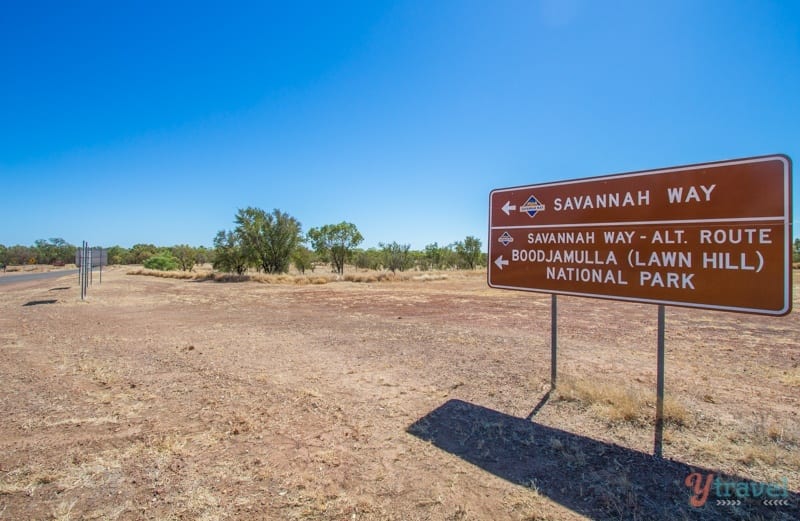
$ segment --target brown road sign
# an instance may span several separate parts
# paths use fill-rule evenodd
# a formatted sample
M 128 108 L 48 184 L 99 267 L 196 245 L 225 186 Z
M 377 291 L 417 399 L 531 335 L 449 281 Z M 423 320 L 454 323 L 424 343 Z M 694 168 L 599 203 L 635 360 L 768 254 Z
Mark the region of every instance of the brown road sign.
M 783 316 L 791 311 L 791 159 L 782 154 L 495 190 L 490 194 L 488 283 L 491 287 Z

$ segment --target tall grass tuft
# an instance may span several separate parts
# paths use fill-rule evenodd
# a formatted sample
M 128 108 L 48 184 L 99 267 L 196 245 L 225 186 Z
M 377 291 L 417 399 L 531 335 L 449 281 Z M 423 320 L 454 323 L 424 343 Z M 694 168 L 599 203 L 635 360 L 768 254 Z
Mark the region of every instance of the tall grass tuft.
M 258 273 L 241 275 L 230 273 L 173 271 L 164 271 L 139 268 L 127 272 L 128 275 L 140 275 L 183 280 L 211 281 L 223 283 L 254 282 L 265 284 L 300 285 L 309 284 L 325 284 L 333 280 L 333 276 L 328 277 L 316 275 L 262 274 Z
M 655 419 L 655 407 L 652 399 L 646 399 L 640 389 L 624 388 L 612 384 L 566 377 L 561 379 L 555 396 L 558 400 L 570 402 L 578 402 L 585 406 L 597 416 L 611 423 L 627 423 L 639 426 L 651 425 Z M 666 423 L 680 427 L 691 426 L 693 417 L 686 407 L 672 397 L 665 397 L 664 401 L 663 418 Z
M 388 271 L 375 271 L 348 273 L 343 276 L 332 274 L 271 274 L 253 273 L 240 275 L 236 274 L 205 271 L 192 272 L 180 271 L 167 271 L 142 268 L 127 271 L 127 275 L 138 275 L 185 280 L 211 281 L 218 282 L 255 282 L 264 284 L 287 285 L 326 284 L 331 282 L 342 281 L 361 283 L 420 281 L 428 281 L 447 280 L 450 275 L 442 273 L 434 273 L 404 272 L 392 273 Z

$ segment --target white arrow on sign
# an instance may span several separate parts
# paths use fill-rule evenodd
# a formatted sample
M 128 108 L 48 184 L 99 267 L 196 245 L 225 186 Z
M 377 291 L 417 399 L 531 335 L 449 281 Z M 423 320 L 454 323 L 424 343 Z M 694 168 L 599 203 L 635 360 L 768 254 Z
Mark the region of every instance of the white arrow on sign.
M 500 270 L 503 270 L 503 267 L 509 265 L 509 261 L 507 260 L 503 260 L 503 256 L 501 254 L 494 262 Z
M 513 211 L 517 209 L 516 205 L 511 205 L 510 201 L 507 201 L 503 207 L 502 208 L 502 209 L 506 215 L 510 215 L 510 211 Z

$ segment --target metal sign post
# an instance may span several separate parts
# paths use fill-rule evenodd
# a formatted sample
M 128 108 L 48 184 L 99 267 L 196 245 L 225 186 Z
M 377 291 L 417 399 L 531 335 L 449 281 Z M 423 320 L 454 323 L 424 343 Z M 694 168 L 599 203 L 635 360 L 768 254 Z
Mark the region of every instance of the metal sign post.
M 87 271 L 88 259 L 88 243 L 85 241 L 83 241 L 80 253 L 80 265 L 79 270 L 80 276 L 81 300 L 85 300 L 88 288 L 88 275 Z
M 81 259 L 83 245 L 81 245 L 81 247 L 76 249 L 75 263 L 77 268 L 78 268 L 78 280 L 79 288 L 82 284 L 82 275 L 80 257 Z
M 662 458 L 663 436 L 663 412 L 664 390 L 665 343 L 665 305 L 658 305 L 657 360 L 657 392 L 655 428 L 654 453 L 655 457 Z
M 557 383 L 557 295 L 552 293 L 551 298 L 551 390 L 555 390 Z
M 84 284 L 83 285 L 84 291 L 83 293 L 84 297 L 88 294 L 90 267 L 91 262 L 90 255 L 90 249 L 88 242 L 84 242 L 84 263 L 83 261 L 84 279 L 83 277 Z

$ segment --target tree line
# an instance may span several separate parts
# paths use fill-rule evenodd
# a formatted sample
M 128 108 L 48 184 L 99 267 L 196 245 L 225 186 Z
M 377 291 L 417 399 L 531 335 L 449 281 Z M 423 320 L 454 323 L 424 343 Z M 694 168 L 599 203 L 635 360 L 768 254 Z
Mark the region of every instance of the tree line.
M 259 208 L 249 207 L 237 211 L 233 230 L 220 230 L 214 238 L 212 248 L 196 247 L 185 244 L 163 246 L 141 243 L 128 248 L 116 245 L 106 248 L 109 265 L 141 264 L 150 269 L 191 271 L 195 265 L 210 263 L 219 271 L 242 274 L 252 269 L 264 273 L 286 273 L 292 265 L 299 271 L 314 270 L 321 264 L 329 265 L 334 271 L 342 275 L 346 264 L 361 269 L 400 271 L 415 269 L 426 270 L 473 269 L 486 266 L 486 254 L 481 251 L 482 242 L 473 235 L 449 245 L 428 244 L 423 250 L 412 250 L 409 244 L 382 243 L 376 248 L 358 248 L 364 239 L 354 223 L 344 222 L 311 228 L 304 234 L 300 222 L 288 214 L 276 209 L 269 213 Z M 77 247 L 61 239 L 37 240 L 33 247 L 0 245 L 0 265 L 49 264 L 74 264 Z
M 123 265 L 128 264 L 143 264 L 153 257 L 167 257 L 174 263 L 174 269 L 191 270 L 194 265 L 213 261 L 213 251 L 205 247 L 192 247 L 185 244 L 167 247 L 159 247 L 152 244 L 137 244 L 130 248 L 126 248 L 119 246 L 113 246 L 106 248 L 109 264 Z M 49 265 L 63 265 L 75 263 L 77 247 L 60 238 L 54 238 L 47 240 L 36 240 L 33 246 L 16 245 L 12 246 L 6 246 L 0 243 L 0 266 L 44 264 Z
M 77 247 L 68 243 L 63 238 L 52 238 L 48 240 L 41 239 L 36 241 L 33 246 L 26 246 L 20 245 L 6 246 L 0 243 L 0 265 L 4 266 L 11 265 L 46 264 L 51 264 L 60 265 L 74 263 Z
M 343 222 L 312 228 L 303 235 L 301 223 L 288 214 L 275 209 L 270 213 L 258 208 L 250 207 L 237 211 L 234 230 L 219 230 L 214 240 L 214 268 L 221 271 L 242 274 L 251 269 L 268 273 L 285 273 L 292 264 L 302 273 L 320 263 L 329 264 L 335 272 L 342 274 L 347 263 L 363 269 L 401 271 L 414 268 L 423 269 L 473 269 L 486 265 L 486 256 L 481 250 L 481 240 L 471 236 L 448 246 L 440 246 L 436 243 L 427 245 L 423 251 L 412 251 L 409 244 L 380 243 L 378 248 L 361 249 L 357 247 L 364 241 L 362 235 L 353 223 Z

